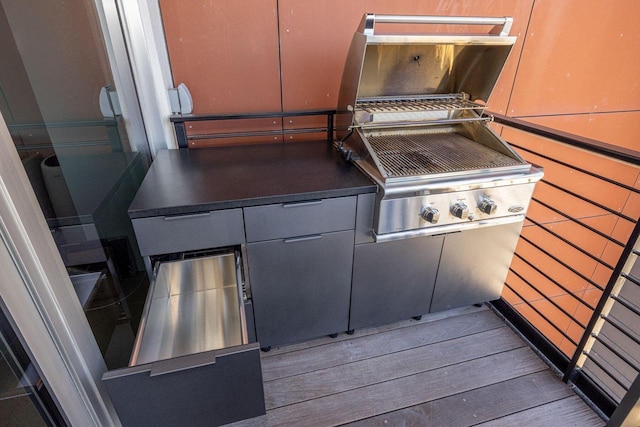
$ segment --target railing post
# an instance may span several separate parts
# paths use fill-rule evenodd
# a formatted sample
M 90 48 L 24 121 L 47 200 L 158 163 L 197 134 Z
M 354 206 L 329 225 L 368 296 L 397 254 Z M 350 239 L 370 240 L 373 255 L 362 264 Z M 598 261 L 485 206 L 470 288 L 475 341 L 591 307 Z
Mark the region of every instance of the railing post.
M 109 142 L 112 148 L 112 152 L 122 152 L 123 150 L 122 144 L 119 132 L 117 118 L 112 120 L 107 120 L 105 126 Z
M 178 145 L 178 148 L 188 148 L 188 144 L 186 130 L 184 121 L 174 121 L 173 123 L 177 141 Z
M 329 142 L 333 141 L 334 125 L 334 114 L 331 112 L 327 114 L 327 139 Z
M 605 426 L 609 427 L 636 427 L 640 425 L 640 375 L 637 375 L 630 388 Z

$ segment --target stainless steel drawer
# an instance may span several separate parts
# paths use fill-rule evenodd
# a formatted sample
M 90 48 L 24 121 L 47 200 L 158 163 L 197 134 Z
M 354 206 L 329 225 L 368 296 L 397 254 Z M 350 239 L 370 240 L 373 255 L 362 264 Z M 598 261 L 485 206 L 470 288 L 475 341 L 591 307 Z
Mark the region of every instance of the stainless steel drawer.
M 248 343 L 242 293 L 238 278 L 241 274 L 234 253 L 230 252 L 212 256 L 160 263 L 156 268 L 144 311 L 130 364 L 131 366 L 207 351 L 240 345 Z
M 145 256 L 227 246 L 240 244 L 244 242 L 244 229 L 242 209 L 225 210 L 206 212 L 195 214 L 176 216 L 167 216 L 133 219 L 132 221 L 141 254 Z
M 353 230 L 355 226 L 356 196 L 353 196 L 292 203 L 277 204 L 244 208 L 245 225 L 247 242 L 253 242 L 340 231 Z
M 160 263 L 156 266 L 129 367 L 109 372 L 102 376 L 123 425 L 171 426 L 176 425 L 219 425 L 265 414 L 259 347 L 257 343 L 249 344 L 243 294 L 241 284 L 242 266 L 239 252 L 226 252 L 217 255 Z

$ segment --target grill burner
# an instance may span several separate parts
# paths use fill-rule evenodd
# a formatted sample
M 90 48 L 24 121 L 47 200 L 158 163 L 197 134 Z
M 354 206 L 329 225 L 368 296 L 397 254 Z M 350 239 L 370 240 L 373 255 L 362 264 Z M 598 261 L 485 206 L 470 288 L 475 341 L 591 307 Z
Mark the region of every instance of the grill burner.
M 459 172 L 468 170 L 485 169 L 521 165 L 522 162 L 502 154 L 476 143 L 461 135 L 453 133 L 444 134 L 423 133 L 419 134 L 409 134 L 369 136 L 368 140 L 383 169 L 386 176 L 390 178 L 443 173 Z

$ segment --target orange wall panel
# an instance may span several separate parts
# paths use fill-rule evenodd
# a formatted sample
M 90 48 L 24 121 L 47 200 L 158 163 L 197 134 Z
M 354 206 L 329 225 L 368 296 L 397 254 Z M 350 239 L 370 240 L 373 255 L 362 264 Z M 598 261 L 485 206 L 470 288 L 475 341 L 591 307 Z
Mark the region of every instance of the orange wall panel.
M 608 158 L 601 155 L 574 148 L 568 145 L 511 128 L 504 128 L 502 136 L 508 141 L 531 152 L 540 154 L 573 166 L 579 168 L 586 170 L 629 186 L 633 186 L 637 179 L 640 168 L 627 163 Z M 521 153 L 526 158 L 527 154 L 523 149 Z
M 516 306 L 525 304 L 523 300 L 519 297 L 507 286 L 503 289 L 502 299 L 503 298 L 513 306 Z
M 574 293 L 582 291 L 589 286 L 589 282 L 581 278 L 581 277 L 564 266 L 558 263 L 549 256 L 545 254 L 531 244 L 521 239 L 516 250 L 517 254 L 534 265 L 545 274 L 557 282 L 562 284 L 568 290 Z
M 632 231 L 634 227 L 634 223 L 621 218 L 617 220 L 617 221 L 611 234 L 611 237 L 619 241 L 619 242 L 626 243 L 629 239 L 631 235 Z
M 556 222 L 546 225 L 546 228 L 594 256 L 598 257 L 602 255 L 608 242 L 605 238 L 591 231 L 580 225 L 570 221 L 564 221 L 560 222 Z
M 583 0 L 537 0 L 532 14 L 508 112 L 512 116 L 529 116 L 594 112 L 639 110 L 640 93 L 638 77 L 640 71 L 640 33 L 637 22 L 640 15 L 640 3 L 636 0 L 591 0 L 587 2 Z
M 583 221 L 588 218 L 597 217 L 608 215 L 607 211 L 599 207 L 577 197 L 570 195 L 565 192 L 550 185 L 541 180 L 536 186 L 534 192 L 534 198 L 542 202 L 555 207 L 562 207 L 562 212 L 575 218 L 579 218 Z M 606 233 L 607 228 L 598 229 Z M 613 228 L 613 225 L 609 224 L 607 226 Z M 556 214 L 557 218 L 562 215 Z
M 514 290 L 518 294 L 520 298 L 530 302 L 532 301 L 536 301 L 544 297 L 535 289 L 530 286 L 525 282 L 513 271 L 509 271 L 507 277 L 506 282 L 510 288 Z
M 563 131 L 632 150 L 640 151 L 640 111 L 627 111 L 625 112 L 602 113 L 594 114 L 560 115 L 533 117 L 527 118 L 527 121 Z M 640 102 L 635 108 L 640 109 Z M 637 50 L 640 52 L 640 45 Z M 640 69 L 637 74 L 640 76 Z
M 550 162 L 539 156 L 527 153 L 525 159 L 533 163 L 544 167 L 545 179 L 548 182 L 553 183 L 574 193 L 587 198 L 610 208 L 618 212 L 622 211 L 628 198 L 629 191 L 619 187 L 615 187 L 606 182 L 585 173 L 577 171 L 568 167 Z
M 636 193 L 630 193 L 627 201 L 623 210 L 624 214 L 629 216 L 632 218 L 640 218 L 640 194 Z
M 570 357 L 572 356 L 575 351 L 576 347 L 576 346 L 566 339 L 563 339 L 561 343 L 560 344 L 559 349 L 566 355 Z
M 174 83 L 178 84 L 183 82 L 189 87 L 194 103 L 194 114 L 219 113 L 236 113 L 280 111 L 280 72 L 278 50 L 278 21 L 276 0 L 260 1 L 241 0 L 231 1 L 191 0 L 187 1 L 161 0 L 160 4 Z
M 603 288 L 606 286 L 612 274 L 612 270 L 599 263 L 591 277 L 591 280 Z
M 593 314 L 593 310 L 590 307 L 583 304 L 579 304 L 574 314 L 575 319 L 585 325 L 587 325 L 591 318 Z
M 524 34 L 533 1 L 497 0 L 479 2 L 432 0 L 419 1 L 403 0 L 398 1 L 370 0 L 351 2 L 336 0 L 323 0 L 312 2 L 301 0 L 279 0 L 282 68 L 282 95 L 284 111 L 323 108 L 336 108 L 341 78 L 348 49 L 353 35 L 364 13 L 412 15 L 514 16 L 514 24 L 511 31 L 512 35 Z M 489 104 L 494 111 L 502 112 L 506 107 L 523 39 L 519 38 Z M 445 31 L 476 32 L 480 30 L 486 32 L 487 28 L 431 26 L 415 26 L 416 31 L 424 32 Z M 376 30 L 381 32 L 398 31 L 400 28 L 381 25 Z
M 557 328 L 564 332 L 565 332 L 571 322 L 570 318 L 548 300 L 537 300 L 539 301 L 532 302 L 532 306 L 538 310 L 545 318 Z
M 560 346 L 561 342 L 563 341 L 564 337 L 558 330 L 537 312 L 527 305 L 526 304 L 522 304 L 515 307 L 518 312 L 526 319 L 548 339 L 556 346 Z
M 522 235 L 550 254 L 562 260 L 566 260 L 574 269 L 586 277 L 590 277 L 596 268 L 597 262 L 566 243 L 556 238 L 545 230 L 534 228 L 523 228 Z

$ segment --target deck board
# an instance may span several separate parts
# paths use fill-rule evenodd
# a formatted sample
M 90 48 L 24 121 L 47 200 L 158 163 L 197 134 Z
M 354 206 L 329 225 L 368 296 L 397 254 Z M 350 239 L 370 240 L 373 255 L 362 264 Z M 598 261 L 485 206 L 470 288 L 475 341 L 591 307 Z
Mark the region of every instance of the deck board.
M 311 371 L 333 367 L 363 359 L 400 351 L 422 345 L 432 344 L 450 339 L 471 335 L 493 329 L 503 327 L 504 323 L 488 310 L 453 317 L 425 324 L 415 324 L 384 332 L 346 340 L 338 341 L 320 346 L 303 349 L 292 353 L 287 353 L 262 359 L 263 379 L 267 381 Z M 417 332 L 413 334 L 404 334 L 400 333 L 406 328 Z
M 508 427 L 516 425 L 525 425 L 528 427 L 538 427 L 559 426 L 568 427 L 572 426 L 579 427 L 601 427 L 605 425 L 604 421 L 591 410 L 584 403 L 579 397 L 575 395 L 530 409 L 519 412 L 512 415 L 477 425 L 484 427 Z
M 479 312 L 488 310 L 484 307 L 467 306 L 426 315 L 421 320 L 409 319 L 385 325 L 355 330 L 352 335 L 345 334 L 341 334 L 334 338 L 324 337 L 287 345 L 280 347 L 275 347 L 270 351 L 262 354 L 263 359 L 280 355 L 329 344 L 333 344 L 338 342 L 377 334 L 398 329 L 407 326 L 433 322 L 448 318 Z
M 430 345 L 417 347 L 335 367 L 323 369 L 264 383 L 267 409 L 283 406 L 373 384 L 379 383 L 455 364 L 522 347 L 525 345 L 518 339 L 500 328 L 469 336 L 458 338 Z M 492 342 L 492 346 L 487 346 L 486 341 Z M 399 335 L 406 337 L 407 333 Z
M 441 426 L 580 425 L 589 426 L 604 425 L 603 421 L 557 377 L 539 357 L 492 312 L 485 307 L 446 312 L 424 318 L 358 331 L 353 335 L 340 335 L 337 339 L 325 338 L 279 348 L 272 352 L 262 354 L 262 359 L 267 415 L 250 420 L 234 423 L 235 427 L 306 426 L 413 426 L 432 425 Z
M 574 395 L 568 387 L 558 387 L 558 378 L 548 370 L 516 378 L 418 405 L 408 408 L 365 419 L 348 425 L 350 427 L 373 427 L 404 426 L 408 427 L 429 426 L 472 426 L 482 422 L 491 421 L 523 410 L 532 408 Z
M 355 421 L 367 417 L 418 404 L 487 385 L 491 383 L 507 380 L 517 375 L 538 372 L 547 368 L 539 358 L 526 347 L 506 352 L 401 378 L 391 381 L 371 385 L 344 392 L 275 409 L 267 413 L 267 425 L 272 426 L 294 425 L 299 426 L 333 426 Z M 486 371 L 491 371 L 491 376 L 486 375 Z

